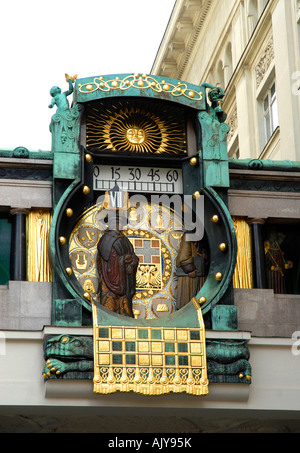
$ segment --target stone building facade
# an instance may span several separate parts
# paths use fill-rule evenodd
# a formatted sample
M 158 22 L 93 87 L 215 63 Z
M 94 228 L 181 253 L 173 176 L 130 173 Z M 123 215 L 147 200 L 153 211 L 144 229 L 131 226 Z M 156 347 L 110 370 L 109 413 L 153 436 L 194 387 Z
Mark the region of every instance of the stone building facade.
M 264 0 L 233 0 L 217 2 L 213 0 L 200 1 L 190 1 L 177 1 L 152 68 L 153 73 L 181 79 L 189 82 L 198 84 L 204 81 L 221 86 L 226 92 L 224 105 L 230 130 L 228 137 L 228 149 L 230 157 L 270 159 L 299 161 L 299 69 L 299 2 L 295 0 L 290 1 Z

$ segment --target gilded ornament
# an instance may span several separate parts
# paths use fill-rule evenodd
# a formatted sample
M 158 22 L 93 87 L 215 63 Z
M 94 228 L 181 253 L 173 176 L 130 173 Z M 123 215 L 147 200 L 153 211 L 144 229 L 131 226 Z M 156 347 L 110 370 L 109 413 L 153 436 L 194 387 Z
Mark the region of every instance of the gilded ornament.
M 122 101 L 114 102 L 108 103 L 99 102 L 97 108 L 88 112 L 87 131 L 87 149 L 93 149 L 126 152 L 168 154 L 182 154 L 186 152 L 185 147 L 185 137 L 184 120 L 180 110 L 174 108 L 171 112 L 168 108 L 168 115 L 164 117 L 155 103 L 151 109 L 140 102 L 130 101 Z
M 27 216 L 27 272 L 27 281 L 46 282 L 52 282 L 52 274 L 47 249 L 47 245 L 52 217 L 51 212 L 47 209 L 39 210 L 41 209 L 31 209 Z
M 91 297 L 90 293 L 86 291 L 86 293 L 85 291 L 83 295 L 86 299 L 90 300 L 91 298 Z
M 65 78 L 68 83 L 69 78 L 70 79 L 71 79 L 73 83 L 74 83 L 78 76 L 77 75 L 77 74 L 73 76 L 71 76 L 66 73 L 65 74 Z
M 158 304 L 157 307 L 157 312 L 168 312 L 169 310 L 168 306 L 166 305 L 168 304 Z
M 73 210 L 71 208 L 67 208 L 66 210 L 66 214 L 68 217 L 72 217 L 73 215 Z
M 88 186 L 84 186 L 83 189 L 83 193 L 86 195 L 90 193 L 90 188 Z
M 219 219 L 219 216 L 217 215 L 213 215 L 211 219 L 212 222 L 214 223 L 218 223 Z
M 136 320 L 137 319 L 141 313 L 141 311 L 137 309 L 133 309 L 133 313 Z
M 71 267 L 67 267 L 66 269 L 66 273 L 70 276 L 71 276 L 73 272 Z
M 103 80 L 103 77 L 95 77 L 92 83 L 80 84 L 78 85 L 80 93 L 87 93 L 98 90 L 107 92 L 111 90 L 119 89 L 124 91 L 130 88 L 136 88 L 146 90 L 151 89 L 156 92 L 167 91 L 172 95 L 176 97 L 182 96 L 195 101 L 201 101 L 204 93 L 189 89 L 187 83 L 178 82 L 177 86 L 170 83 L 168 84 L 165 80 L 159 81 L 155 79 L 152 76 L 144 74 L 141 76 L 138 74 L 127 75 L 122 81 L 117 77 L 112 80 Z
M 201 296 L 198 301 L 201 305 L 202 304 L 206 302 L 207 301 L 206 297 L 202 296 Z
M 195 199 L 199 199 L 201 195 L 199 191 L 195 191 L 193 195 L 194 200 Z
M 226 243 L 220 243 L 219 246 L 219 250 L 224 252 L 225 250 L 226 252 L 227 247 Z
M 59 241 L 61 245 L 65 245 L 66 243 L 66 238 L 62 236 L 60 238 L 59 236 Z
M 217 272 L 216 274 L 215 272 L 215 278 L 217 281 L 221 281 L 223 277 L 223 274 L 221 272 Z
M 91 162 L 92 158 L 93 157 L 89 154 L 87 154 L 85 155 L 85 159 L 87 162 Z
M 190 165 L 192 166 L 196 166 L 198 163 L 198 159 L 196 157 L 192 157 L 190 160 Z

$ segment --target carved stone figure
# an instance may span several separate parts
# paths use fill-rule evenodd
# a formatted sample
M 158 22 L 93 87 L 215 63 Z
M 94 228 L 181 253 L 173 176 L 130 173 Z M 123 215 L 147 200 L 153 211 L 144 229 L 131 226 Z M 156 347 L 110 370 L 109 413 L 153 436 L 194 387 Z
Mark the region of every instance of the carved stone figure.
M 132 309 L 132 299 L 136 290 L 136 273 L 139 260 L 135 253 L 132 245 L 128 238 L 119 230 L 122 222 L 122 217 L 118 216 L 108 218 L 108 228 L 103 235 L 98 243 L 97 248 L 99 255 L 98 263 L 99 281 L 99 289 L 100 303 L 105 307 L 112 311 L 125 316 L 134 317 Z M 115 226 L 111 225 L 114 221 Z
M 178 277 L 177 292 L 177 308 L 180 308 L 187 304 L 197 293 L 203 285 L 205 281 L 206 269 L 208 261 L 208 255 L 206 250 L 203 246 L 203 241 L 196 242 L 186 240 L 186 232 L 182 237 L 176 261 L 177 269 L 176 273 Z

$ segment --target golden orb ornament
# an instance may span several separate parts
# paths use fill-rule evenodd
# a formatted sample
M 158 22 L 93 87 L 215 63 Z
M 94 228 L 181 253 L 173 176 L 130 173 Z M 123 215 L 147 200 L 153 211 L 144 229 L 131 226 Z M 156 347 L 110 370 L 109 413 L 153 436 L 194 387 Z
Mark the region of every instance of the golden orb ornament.
M 217 215 L 213 215 L 211 219 L 212 222 L 214 223 L 218 223 L 219 219 L 219 216 Z
M 196 157 L 192 157 L 189 162 L 190 162 L 191 167 L 192 166 L 196 166 L 198 163 L 198 159 Z
M 199 199 L 201 195 L 199 191 L 195 191 L 193 194 L 193 198 L 195 199 Z
M 223 277 L 223 274 L 220 272 L 216 272 L 215 274 L 215 278 L 217 281 L 221 281 Z
M 71 208 L 67 208 L 66 210 L 66 214 L 68 217 L 72 217 L 73 215 L 73 210 Z
M 60 236 L 59 239 L 59 241 L 61 245 L 65 245 L 66 243 L 66 238 L 62 236 Z
M 68 267 L 65 269 L 67 274 L 70 276 L 72 275 L 73 271 L 71 267 Z
M 87 154 L 85 155 L 85 159 L 87 162 L 91 162 L 92 158 L 91 154 Z
M 84 186 L 83 189 L 83 193 L 86 195 L 90 193 L 90 188 L 88 186 Z
M 91 298 L 90 293 L 86 291 L 86 293 L 85 291 L 83 295 L 86 299 L 90 300 Z
M 202 304 L 206 302 L 207 301 L 206 297 L 202 296 L 201 296 L 198 301 L 201 305 Z
M 220 243 L 219 246 L 219 250 L 223 252 L 226 251 L 227 247 L 226 243 Z

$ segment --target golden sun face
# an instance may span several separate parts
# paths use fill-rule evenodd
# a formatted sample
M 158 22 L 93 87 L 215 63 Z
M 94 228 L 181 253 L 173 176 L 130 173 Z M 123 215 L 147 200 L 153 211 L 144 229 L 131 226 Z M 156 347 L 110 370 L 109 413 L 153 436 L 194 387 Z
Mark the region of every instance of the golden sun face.
M 185 153 L 186 147 L 184 115 L 181 110 L 168 107 L 162 107 L 162 104 L 154 103 L 150 102 L 146 104 L 140 101 L 114 101 L 90 103 L 87 108 L 87 149 L 96 152 L 106 151 L 136 153 L 179 154 Z

